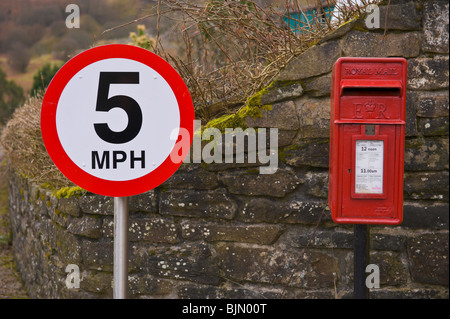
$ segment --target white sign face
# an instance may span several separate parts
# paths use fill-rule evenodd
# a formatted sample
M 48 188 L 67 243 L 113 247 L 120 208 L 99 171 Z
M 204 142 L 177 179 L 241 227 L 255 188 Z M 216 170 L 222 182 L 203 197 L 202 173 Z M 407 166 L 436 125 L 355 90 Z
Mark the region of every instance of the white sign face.
M 383 194 L 383 173 L 384 151 L 384 141 L 380 140 L 356 140 L 355 165 L 355 193 L 364 194 Z
M 90 175 L 103 179 L 114 181 L 122 181 L 139 178 L 149 173 L 162 164 L 172 150 L 176 141 L 170 139 L 171 132 L 178 129 L 180 124 L 180 113 L 176 97 L 166 80 L 150 67 L 137 61 L 121 58 L 112 58 L 95 62 L 85 67 L 73 76 L 67 84 L 61 94 L 56 115 L 56 126 L 60 142 L 65 152 L 76 165 Z

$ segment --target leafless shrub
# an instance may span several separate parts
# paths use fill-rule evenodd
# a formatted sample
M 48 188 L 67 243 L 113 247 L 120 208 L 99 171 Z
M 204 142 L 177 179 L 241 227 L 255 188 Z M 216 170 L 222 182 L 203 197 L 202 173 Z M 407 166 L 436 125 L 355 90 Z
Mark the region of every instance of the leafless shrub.
M 7 124 L 3 129 L 1 136 L 1 142 L 7 156 L 8 166 L 15 170 L 16 172 L 36 181 L 41 184 L 46 184 L 51 185 L 56 188 L 66 186 L 74 186 L 57 168 L 52 161 L 46 150 L 41 136 L 40 123 L 40 115 L 42 102 L 42 98 L 35 97 L 28 100 L 25 105 L 17 109 Z
M 262 1 L 237 1 L 215 0 L 204 1 L 166 0 L 158 3 L 158 14 L 170 19 L 174 22 L 173 30 L 181 35 L 184 45 L 183 54 L 176 56 L 167 52 L 159 39 L 159 27 L 154 51 L 174 65 L 185 80 L 193 98 L 197 113 L 202 118 L 207 120 L 221 113 L 226 113 L 245 102 L 247 98 L 275 79 L 281 70 L 294 58 L 344 22 L 363 12 L 364 7 L 372 0 L 342 0 L 336 6 L 336 0 L 317 1 L 313 10 L 302 8 L 297 0 L 285 0 L 283 6 L 264 5 Z M 334 6 L 338 7 L 341 14 L 332 20 L 329 13 Z M 308 15 L 309 19 L 302 19 L 301 15 Z M 274 4 L 280 3 L 274 0 Z

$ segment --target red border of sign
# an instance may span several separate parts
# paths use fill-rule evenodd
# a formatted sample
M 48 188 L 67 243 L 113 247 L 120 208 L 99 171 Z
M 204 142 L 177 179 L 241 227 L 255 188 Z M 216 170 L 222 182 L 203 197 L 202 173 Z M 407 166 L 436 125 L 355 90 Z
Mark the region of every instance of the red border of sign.
M 187 141 L 181 139 L 180 135 L 171 153 L 161 165 L 146 175 L 135 179 L 124 181 L 111 181 L 96 177 L 84 171 L 72 161 L 64 150 L 59 139 L 56 124 L 56 113 L 60 97 L 65 87 L 75 74 L 87 66 L 101 60 L 113 58 L 121 58 L 133 60 L 143 63 L 153 69 L 162 76 L 171 88 L 177 100 L 180 113 L 180 128 L 186 129 L 189 134 L 189 147 L 192 143 L 194 122 L 195 117 L 193 103 L 187 87 L 181 77 L 170 64 L 150 51 L 130 45 L 112 44 L 92 48 L 77 55 L 67 62 L 56 74 L 50 84 L 44 96 L 41 112 L 41 133 L 48 153 L 55 164 L 64 175 L 70 180 L 87 191 L 101 195 L 116 197 L 122 197 L 136 195 L 151 190 L 164 182 L 178 169 L 182 162 L 176 163 L 171 160 L 171 155 L 176 153 L 180 148 L 176 144 Z

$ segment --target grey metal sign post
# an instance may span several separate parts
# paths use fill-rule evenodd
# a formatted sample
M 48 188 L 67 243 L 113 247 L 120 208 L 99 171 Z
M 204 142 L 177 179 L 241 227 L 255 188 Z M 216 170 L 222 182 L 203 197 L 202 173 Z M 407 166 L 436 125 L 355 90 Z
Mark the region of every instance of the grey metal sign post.
M 114 197 L 114 257 L 113 280 L 113 299 L 123 299 L 127 298 L 128 282 L 128 239 L 127 235 L 128 229 L 128 197 Z

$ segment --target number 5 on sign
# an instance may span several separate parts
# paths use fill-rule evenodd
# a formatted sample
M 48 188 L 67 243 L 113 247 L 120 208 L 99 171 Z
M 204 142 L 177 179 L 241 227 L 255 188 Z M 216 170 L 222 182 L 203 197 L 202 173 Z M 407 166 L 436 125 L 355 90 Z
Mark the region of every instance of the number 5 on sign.
M 149 51 L 137 47 L 125 45 L 108 45 L 94 48 L 83 52 L 67 62 L 54 77 L 45 94 L 41 114 L 41 129 L 45 145 L 50 156 L 56 165 L 66 177 L 81 187 L 91 192 L 108 196 L 118 197 L 135 195 L 149 190 L 161 184 L 175 172 L 182 161 L 175 163 L 170 160 L 170 155 L 178 150 L 177 143 L 192 143 L 194 112 L 191 98 L 186 86 L 180 76 L 168 63 Z M 189 133 L 190 140 L 182 139 L 174 140 L 171 134 L 184 129 Z
M 125 129 L 120 132 L 113 132 L 106 123 L 94 124 L 94 127 L 97 134 L 101 139 L 107 142 L 115 144 L 121 144 L 129 142 L 137 136 L 142 126 L 142 112 L 138 103 L 131 97 L 123 95 L 118 95 L 108 98 L 110 86 L 112 84 L 139 84 L 139 72 L 100 72 L 96 109 L 98 111 L 107 112 L 116 107 L 123 109 L 126 113 L 128 118 L 128 123 Z

